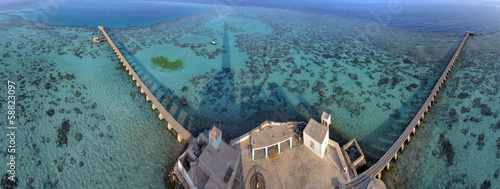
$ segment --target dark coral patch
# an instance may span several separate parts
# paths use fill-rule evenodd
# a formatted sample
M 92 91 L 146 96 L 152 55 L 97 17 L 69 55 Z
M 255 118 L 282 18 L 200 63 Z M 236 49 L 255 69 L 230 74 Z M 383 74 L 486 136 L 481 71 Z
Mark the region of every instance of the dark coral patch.
M 462 93 L 459 93 L 458 97 L 461 99 L 467 98 L 471 97 L 469 96 L 471 95 L 465 92 L 460 92 Z
M 46 111 L 46 114 L 49 116 L 53 116 L 55 114 L 55 110 L 53 109 L 48 109 L 50 110 Z
M 58 134 L 58 136 L 57 134 L 58 140 L 55 142 L 57 143 L 57 147 L 61 147 L 63 144 L 67 146 L 67 140 L 68 142 L 67 134 L 71 126 L 69 123 L 69 120 L 64 120 L 62 124 L 58 130 L 57 129 Z
M 419 86 L 415 83 L 413 83 L 405 87 L 408 91 L 412 91 L 413 89 L 418 87 Z
M 490 107 L 485 104 L 481 104 L 480 106 L 481 108 L 481 114 L 488 116 L 494 115 L 493 114 L 493 112 L 492 112 Z
M 444 157 L 445 161 L 446 161 L 448 166 L 450 166 L 454 164 L 454 159 L 455 153 L 453 147 L 453 146 L 450 141 L 446 138 L 444 133 L 441 133 L 440 137 L 438 141 L 439 145 L 439 147 L 440 153 L 439 151 L 440 156 Z

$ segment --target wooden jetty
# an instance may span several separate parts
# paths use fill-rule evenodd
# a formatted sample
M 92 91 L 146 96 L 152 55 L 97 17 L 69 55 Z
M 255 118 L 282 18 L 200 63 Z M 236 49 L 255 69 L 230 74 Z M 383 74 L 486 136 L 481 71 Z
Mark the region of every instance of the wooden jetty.
M 187 130 L 174 119 L 151 92 L 139 77 L 118 49 L 110 38 L 105 31 L 102 26 L 98 26 L 99 31 L 105 36 L 106 40 L 112 48 L 114 52 L 122 63 L 123 67 L 127 70 L 129 75 L 132 76 L 132 80 L 136 82 L 136 86 L 141 88 L 141 93 L 146 95 L 146 101 L 152 101 L 152 110 L 158 109 L 159 113 L 159 119 L 161 120 L 165 119 L 168 123 L 168 129 L 171 130 L 172 128 L 178 133 L 177 138 L 179 142 L 185 139 L 187 143 L 191 143 L 194 138 Z
M 367 170 L 346 184 L 346 188 L 366 188 L 369 183 L 376 177 L 379 179 L 381 178 L 382 171 L 390 168 L 390 161 L 393 159 L 397 161 L 398 151 L 403 151 L 405 142 L 410 142 L 410 134 L 414 134 L 416 131 L 416 127 L 420 126 L 421 121 L 424 119 L 424 116 L 429 110 L 443 84 L 455 63 L 466 41 L 470 35 L 474 35 L 474 32 L 471 31 L 467 31 L 460 45 L 444 71 L 425 102 L 420 109 L 416 115 L 398 139 L 379 161 Z

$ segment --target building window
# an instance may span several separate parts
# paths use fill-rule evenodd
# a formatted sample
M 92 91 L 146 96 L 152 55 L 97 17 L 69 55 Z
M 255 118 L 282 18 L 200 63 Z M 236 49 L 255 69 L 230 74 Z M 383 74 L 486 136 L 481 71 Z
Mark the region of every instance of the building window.
M 312 141 L 310 141 L 310 145 L 311 149 L 314 149 L 314 142 Z

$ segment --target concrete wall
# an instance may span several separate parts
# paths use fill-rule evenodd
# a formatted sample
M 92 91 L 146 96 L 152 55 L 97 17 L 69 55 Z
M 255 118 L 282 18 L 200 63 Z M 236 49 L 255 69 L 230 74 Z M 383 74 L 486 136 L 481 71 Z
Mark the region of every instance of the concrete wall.
M 177 166 L 178 170 L 180 170 L 182 174 L 182 176 L 189 186 L 189 187 L 194 188 L 196 188 L 192 180 L 189 175 L 184 168 L 181 162 L 178 159 Z
M 320 157 L 322 158 L 323 157 L 326 150 L 326 148 L 328 144 L 329 135 L 329 131 L 327 131 L 326 135 L 323 141 L 322 140 L 321 149 L 321 153 Z
M 217 149 L 221 141 L 221 135 L 216 139 L 215 139 L 211 137 L 209 137 L 209 143 L 216 149 Z
M 303 133 L 304 137 L 304 145 L 312 151 L 317 155 L 320 157 L 321 157 L 321 147 L 322 147 L 320 143 L 319 142 L 314 140 L 313 138 L 308 135 L 306 134 L 308 133 Z M 314 144 L 314 149 L 311 148 L 311 142 L 315 143 Z

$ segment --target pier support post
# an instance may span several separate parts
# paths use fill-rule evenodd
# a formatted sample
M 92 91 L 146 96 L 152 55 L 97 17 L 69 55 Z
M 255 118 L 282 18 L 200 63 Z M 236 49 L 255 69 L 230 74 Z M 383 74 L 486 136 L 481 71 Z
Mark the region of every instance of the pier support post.
M 394 158 L 396 161 L 398 157 L 398 155 L 396 151 Z
M 404 151 L 404 142 L 401 147 L 401 151 Z
M 420 118 L 417 123 L 417 126 L 420 126 L 421 122 L 420 123 Z
M 136 81 L 136 80 L 135 76 L 132 76 L 132 80 L 135 81 Z
M 407 139 L 406 139 L 409 144 L 410 141 L 410 135 L 408 135 Z
M 390 168 L 390 163 L 388 162 L 386 166 L 386 170 L 389 170 Z
M 416 130 L 415 127 L 413 127 L 412 132 L 412 134 L 415 134 Z
M 132 75 L 132 73 L 133 72 L 129 71 L 129 75 Z
M 136 82 L 136 87 L 140 87 L 140 86 L 139 82 Z
M 146 97 L 146 101 L 148 101 L 148 102 L 152 100 L 150 98 L 147 94 Z
M 170 124 L 172 123 L 168 123 L 167 127 L 169 131 L 174 127 Z
M 381 172 L 380 172 L 375 176 L 379 179 L 381 179 Z
M 145 92 L 143 88 L 141 88 L 141 94 L 144 94 Z
M 158 108 L 153 104 L 152 105 L 152 109 L 155 110 Z
M 164 116 L 160 113 L 158 117 L 159 117 L 160 120 L 163 120 L 164 118 Z M 170 129 L 169 128 L 169 130 L 170 130 Z
M 178 142 L 182 142 L 183 138 L 179 133 L 177 136 L 177 138 Z

